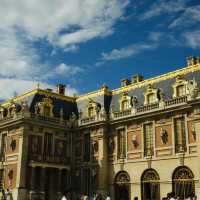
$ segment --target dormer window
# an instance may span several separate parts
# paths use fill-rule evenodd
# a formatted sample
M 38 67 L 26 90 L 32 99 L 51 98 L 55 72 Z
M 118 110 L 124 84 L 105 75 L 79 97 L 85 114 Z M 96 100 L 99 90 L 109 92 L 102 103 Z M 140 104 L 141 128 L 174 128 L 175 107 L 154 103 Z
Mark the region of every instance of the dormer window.
M 88 108 L 88 117 L 93 117 L 95 114 L 94 109 L 95 108 L 91 106 L 91 107 Z
M 176 91 L 177 89 L 176 93 L 177 91 L 177 97 L 185 96 L 186 94 L 186 89 L 185 85 L 179 85 L 178 87 L 177 85 Z
M 90 117 L 98 116 L 100 112 L 101 108 L 101 105 L 97 102 L 93 101 L 95 100 L 89 99 L 89 102 L 87 106 L 87 110 L 86 114 L 87 112 L 87 117 L 91 118 Z
M 173 87 L 173 97 L 175 98 L 184 96 L 188 94 L 187 85 L 188 87 L 188 81 L 183 77 L 179 75 L 179 76 L 176 77 L 176 80 L 172 87 Z
M 124 111 L 130 109 L 131 107 L 131 98 L 127 93 L 123 93 L 119 101 L 120 107 L 120 111 Z
M 152 86 L 153 85 L 148 85 L 148 86 L 145 91 L 144 94 L 144 105 L 151 104 L 158 102 L 160 99 L 158 98 L 158 94 L 160 90 L 161 89 L 157 89 Z
M 44 116 L 46 117 L 50 117 L 51 109 L 49 106 L 44 106 Z
M 156 97 L 154 93 L 152 93 L 148 95 L 147 98 L 148 104 L 152 104 L 156 102 Z
M 121 104 L 122 110 L 123 111 L 130 109 L 129 108 L 129 104 L 128 100 L 124 100 L 123 102 L 122 100 L 122 106 Z
M 53 107 L 53 102 L 52 100 L 48 98 L 44 98 L 41 103 L 40 101 L 35 107 L 35 113 L 41 115 L 45 117 L 53 117 L 53 109 L 54 105 Z

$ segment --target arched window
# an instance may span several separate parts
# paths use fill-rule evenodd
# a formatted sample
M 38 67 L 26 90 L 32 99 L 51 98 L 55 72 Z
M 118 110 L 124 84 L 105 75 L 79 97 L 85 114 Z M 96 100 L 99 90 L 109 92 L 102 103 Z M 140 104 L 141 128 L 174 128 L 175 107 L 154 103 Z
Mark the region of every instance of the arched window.
M 142 175 L 141 179 L 142 195 L 142 200 L 151 200 L 160 199 L 160 185 L 159 181 L 160 179 L 158 173 L 153 169 L 147 169 Z
M 181 166 L 181 167 L 176 168 L 173 174 L 172 179 L 172 190 L 177 197 L 178 195 L 180 199 L 185 199 L 187 197 L 195 194 L 195 189 L 194 176 L 192 172 L 189 168 L 185 166 Z
M 128 199 L 130 199 L 130 177 L 126 171 L 121 171 L 116 175 L 115 180 L 115 200 Z

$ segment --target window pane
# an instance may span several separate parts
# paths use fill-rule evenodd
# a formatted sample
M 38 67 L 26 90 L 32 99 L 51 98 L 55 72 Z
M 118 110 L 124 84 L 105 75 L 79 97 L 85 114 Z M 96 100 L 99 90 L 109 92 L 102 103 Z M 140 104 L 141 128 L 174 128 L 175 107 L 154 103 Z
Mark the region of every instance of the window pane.
M 128 100 L 124 100 L 123 102 L 122 100 L 122 111 L 129 109 L 129 104 Z
M 145 124 L 144 127 L 144 156 L 148 156 L 153 155 L 153 123 L 148 123 L 150 124 Z
M 118 157 L 121 158 L 125 158 L 126 156 L 126 140 L 125 133 L 125 129 L 121 129 L 119 130 L 118 131 Z
M 148 97 L 148 102 L 149 104 L 154 103 L 156 99 L 155 98 L 155 94 L 149 94 Z
M 183 85 L 179 86 L 177 88 L 177 97 L 179 97 L 184 96 L 186 92 L 185 91 L 185 86 Z
M 88 110 L 88 116 L 90 117 L 94 116 L 94 108 L 93 107 L 89 107 Z
M 174 128 L 175 134 L 174 132 L 175 136 L 175 151 L 177 152 L 186 151 L 186 143 L 185 128 L 185 122 L 184 117 L 180 117 L 182 118 L 178 118 L 174 120 Z

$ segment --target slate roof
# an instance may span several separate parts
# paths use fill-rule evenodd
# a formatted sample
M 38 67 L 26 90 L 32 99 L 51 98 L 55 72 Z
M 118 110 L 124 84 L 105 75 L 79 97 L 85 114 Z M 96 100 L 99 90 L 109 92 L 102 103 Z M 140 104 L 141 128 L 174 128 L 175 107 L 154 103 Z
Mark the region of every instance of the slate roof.
M 28 106 L 31 113 L 35 113 L 35 105 L 43 100 L 43 98 L 45 98 L 47 97 L 51 99 L 53 103 L 53 111 L 54 117 L 60 117 L 60 112 L 62 108 L 63 112 L 63 118 L 65 119 L 69 119 L 73 112 L 77 115 L 78 115 L 77 106 L 75 100 L 73 101 L 69 100 L 69 101 L 59 97 L 58 95 L 54 95 L 53 93 L 49 92 L 50 96 L 45 93 L 48 91 L 42 90 L 41 89 L 37 92 L 27 93 L 27 95 L 23 95 L 21 96 L 23 97 L 14 99 L 12 100 L 16 103 L 15 104 L 19 105 L 23 102 L 26 102 Z M 6 108 L 8 106 L 7 102 L 3 103 L 2 102 L 2 106 Z
M 69 119 L 70 115 L 74 112 L 77 116 L 80 111 L 83 113 L 83 116 L 87 116 L 86 111 L 87 113 L 87 109 L 88 104 L 91 99 L 100 104 L 102 108 L 103 106 L 108 114 L 110 109 L 112 106 L 113 111 L 119 111 L 120 107 L 119 100 L 124 91 L 130 96 L 136 96 L 138 101 L 139 105 L 144 105 L 144 92 L 148 85 L 153 79 L 153 87 L 158 89 L 161 88 L 165 95 L 165 99 L 168 100 L 172 98 L 173 92 L 172 86 L 175 82 L 176 77 L 175 74 L 182 73 L 186 80 L 191 80 L 195 79 L 200 89 L 200 65 L 184 68 L 177 71 L 166 74 L 159 76 L 162 78 L 156 77 L 142 82 L 135 85 L 134 84 L 113 90 L 106 89 L 107 92 L 101 92 L 100 94 L 101 89 L 97 91 L 91 92 L 93 93 L 83 95 L 79 97 L 71 97 L 63 96 L 53 92 L 46 90 L 41 90 L 41 89 L 33 91 L 23 95 L 20 97 L 14 98 L 14 102 L 19 104 L 23 101 L 26 101 L 28 105 L 31 112 L 34 113 L 35 111 L 35 105 L 40 102 L 41 102 L 43 98 L 48 97 L 53 101 L 54 108 L 53 111 L 55 117 L 60 117 L 60 110 L 63 109 L 64 119 Z M 2 106 L 6 105 L 6 102 L 1 104 Z

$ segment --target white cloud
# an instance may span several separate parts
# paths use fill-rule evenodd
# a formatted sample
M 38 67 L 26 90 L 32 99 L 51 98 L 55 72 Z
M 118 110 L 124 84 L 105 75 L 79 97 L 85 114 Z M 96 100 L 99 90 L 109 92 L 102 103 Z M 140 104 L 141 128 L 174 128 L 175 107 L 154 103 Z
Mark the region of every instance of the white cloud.
M 129 0 L 57 0 L 30 0 L 12 1 L 2 0 L 0 4 L 0 14 L 1 22 L 0 27 L 8 27 L 17 28 L 23 31 L 25 31 L 28 37 L 34 40 L 45 38 L 52 43 L 64 46 L 68 44 L 72 44 L 86 41 L 95 37 L 99 37 L 106 34 L 112 30 L 112 27 L 116 21 L 122 16 L 125 8 L 128 4 Z
M 196 6 L 188 7 L 182 15 L 179 16 L 181 17 L 176 18 L 170 25 L 169 27 L 171 28 L 178 27 L 186 27 L 200 23 L 200 5 Z
M 120 49 L 113 49 L 111 52 L 105 53 L 103 51 L 102 55 L 102 59 L 103 61 L 116 60 L 127 58 L 138 54 L 144 51 L 149 50 L 153 50 L 158 46 L 155 44 L 136 44 L 132 45 L 129 46 L 125 47 L 124 47 Z M 102 63 L 98 64 L 99 65 Z
M 24 41 L 15 34 L 12 29 L 10 29 L 4 30 L 0 29 L 0 76 L 7 77 L 14 77 L 16 78 L 23 77 L 26 79 L 35 78 L 33 77 L 37 76 L 38 72 L 41 71 L 41 66 L 35 65 L 37 63 L 38 65 L 39 56 L 37 55 L 35 50 L 30 46 L 28 44 L 24 45 Z
M 61 63 L 61 64 L 57 66 L 54 70 L 54 74 L 57 74 L 62 76 L 69 77 L 69 76 L 74 75 L 78 73 L 80 73 L 84 70 L 83 69 L 77 66 L 71 65 L 66 65 L 65 63 Z
M 1 90 L 0 96 L 0 100 L 5 100 L 9 98 L 14 97 L 15 94 L 19 95 L 31 90 L 37 87 L 38 83 L 38 82 L 29 80 L 13 79 L 6 78 L 2 79 L 0 77 L 0 92 Z M 71 96 L 75 94 L 78 94 L 78 91 L 74 88 L 69 85 L 67 85 L 66 94 Z M 55 86 L 53 85 L 42 82 L 39 82 L 39 86 L 40 88 L 45 89 L 50 88 L 55 90 Z
M 72 44 L 74 45 L 68 45 L 68 46 L 64 48 L 64 52 L 72 52 L 73 53 L 78 51 L 79 50 L 79 46 L 77 45 L 76 45 Z
M 29 91 L 36 87 L 37 86 L 37 82 L 28 80 L 23 80 L 11 78 L 12 79 L 6 78 L 2 79 L 0 79 L 0 91 L 1 89 L 0 99 L 7 99 L 14 96 L 14 93 L 21 94 L 27 91 Z M 50 85 L 44 83 L 40 83 L 41 87 L 44 88 L 50 88 Z
M 175 13 L 181 11 L 183 11 L 186 7 L 186 0 L 169 0 L 171 1 L 165 0 L 159 0 L 157 1 L 151 5 L 151 7 L 138 18 L 141 20 L 145 20 L 150 19 L 154 17 L 158 16 L 164 13 L 170 14 Z
M 158 42 L 161 38 L 163 35 L 163 33 L 159 32 L 150 32 L 148 39 L 151 41 Z
M 185 32 L 183 35 L 184 40 L 185 38 L 186 43 L 185 45 L 190 47 L 194 49 L 200 49 L 200 30 L 195 30 L 197 31 Z
M 0 20 L 1 18 L 0 28 L 0 89 L 5 92 L 0 94 L 0 98 L 7 98 L 12 95 L 14 91 L 21 93 L 21 92 L 31 88 L 34 83 L 40 81 L 41 81 L 48 86 L 48 78 L 54 76 L 65 76 L 74 75 L 81 72 L 81 69 L 77 66 L 62 64 L 54 68 L 51 65 L 45 64 L 45 61 L 41 62 L 41 58 L 34 46 L 33 43 L 40 40 L 49 42 L 55 49 L 51 51 L 53 56 L 56 52 L 56 49 L 62 47 L 64 52 L 76 52 L 79 48 L 79 43 L 85 42 L 94 38 L 106 36 L 113 33 L 115 22 L 123 16 L 125 8 L 129 4 L 129 0 L 43 0 L 26 0 L 14 1 L 0 0 Z M 69 86 L 71 92 L 78 92 Z M 10 85 L 9 89 L 5 89 L 7 85 Z

